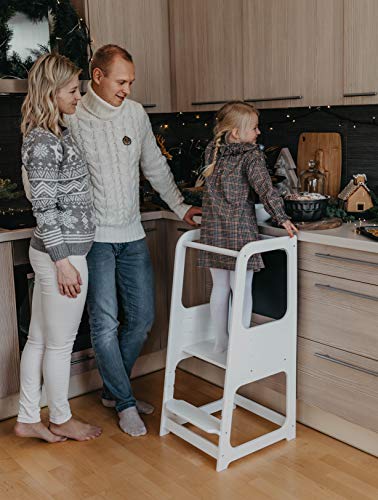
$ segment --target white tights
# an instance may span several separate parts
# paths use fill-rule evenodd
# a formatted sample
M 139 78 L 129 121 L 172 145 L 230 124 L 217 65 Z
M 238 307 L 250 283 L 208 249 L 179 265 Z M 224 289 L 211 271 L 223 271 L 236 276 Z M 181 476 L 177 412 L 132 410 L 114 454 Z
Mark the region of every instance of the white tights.
M 235 276 L 235 272 L 227 270 L 221 269 L 210 268 L 213 284 L 210 300 L 210 309 L 212 321 L 216 329 L 216 340 L 214 348 L 215 352 L 221 352 L 227 349 L 228 341 L 229 305 L 230 293 L 234 290 Z M 246 329 L 250 326 L 252 311 L 252 289 L 253 271 L 249 270 L 246 275 L 243 311 L 243 325 Z
M 31 247 L 29 253 L 32 266 L 35 273 L 35 283 L 33 295 L 31 324 L 30 322 L 28 339 L 22 354 L 21 367 L 20 407 L 18 417 L 18 422 L 29 423 L 36 423 L 40 421 L 40 404 L 42 384 L 42 378 L 46 391 L 50 421 L 56 424 L 62 424 L 71 418 L 70 408 L 68 398 L 71 352 L 80 322 L 86 299 L 88 280 L 87 264 L 85 256 L 70 256 L 69 259 L 79 272 L 82 279 L 81 293 L 75 299 L 60 295 L 58 287 L 56 267 L 47 253 L 40 252 Z

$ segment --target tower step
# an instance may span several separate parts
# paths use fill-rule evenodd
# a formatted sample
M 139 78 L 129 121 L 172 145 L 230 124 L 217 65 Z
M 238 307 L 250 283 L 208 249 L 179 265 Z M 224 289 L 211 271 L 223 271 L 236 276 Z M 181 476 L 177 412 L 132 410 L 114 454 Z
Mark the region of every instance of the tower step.
M 183 419 L 208 433 L 220 435 L 220 427 L 221 421 L 217 418 L 207 413 L 203 410 L 194 406 L 186 401 L 171 399 L 165 405 L 165 409 L 171 413 Z
M 227 351 L 221 352 L 214 352 L 214 347 L 215 343 L 214 340 L 201 341 L 201 342 L 184 347 L 183 350 L 186 353 L 210 363 L 221 368 L 225 369 L 227 361 Z

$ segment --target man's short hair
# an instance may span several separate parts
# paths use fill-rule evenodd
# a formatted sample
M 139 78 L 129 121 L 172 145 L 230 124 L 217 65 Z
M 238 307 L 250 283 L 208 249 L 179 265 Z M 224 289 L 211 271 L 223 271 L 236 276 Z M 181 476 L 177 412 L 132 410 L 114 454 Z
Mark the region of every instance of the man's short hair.
M 94 54 L 92 58 L 90 67 L 91 75 L 92 77 L 93 73 L 93 69 L 97 68 L 101 69 L 104 74 L 106 74 L 114 58 L 118 56 L 127 61 L 132 63 L 133 61 L 131 54 L 125 49 L 117 45 L 113 44 L 108 44 L 99 48 Z

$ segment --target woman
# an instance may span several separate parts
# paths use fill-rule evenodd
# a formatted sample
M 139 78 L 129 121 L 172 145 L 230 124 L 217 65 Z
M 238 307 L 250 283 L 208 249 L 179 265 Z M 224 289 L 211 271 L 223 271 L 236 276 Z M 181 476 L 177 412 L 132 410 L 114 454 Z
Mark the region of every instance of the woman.
M 29 336 L 21 358 L 21 383 L 19 412 L 15 429 L 16 435 L 23 437 L 37 437 L 49 442 L 63 441 L 69 438 L 81 441 L 98 437 L 101 433 L 101 428 L 78 421 L 72 417 L 68 400 L 71 352 L 81 318 L 86 298 L 88 279 L 86 256 L 91 247 L 94 236 L 94 227 L 87 168 L 79 150 L 64 125 L 63 114 L 75 114 L 76 105 L 80 99 L 79 78 L 80 70 L 69 60 L 63 56 L 55 54 L 47 54 L 38 59 L 30 71 L 28 81 L 28 93 L 22 107 L 22 119 L 21 130 L 23 134 L 22 159 L 27 176 L 24 190 L 29 191 L 37 226 L 32 237 L 29 253 L 30 261 L 35 273 L 35 283 Z M 40 421 L 40 406 L 42 379 L 46 390 L 50 424 L 48 428 Z

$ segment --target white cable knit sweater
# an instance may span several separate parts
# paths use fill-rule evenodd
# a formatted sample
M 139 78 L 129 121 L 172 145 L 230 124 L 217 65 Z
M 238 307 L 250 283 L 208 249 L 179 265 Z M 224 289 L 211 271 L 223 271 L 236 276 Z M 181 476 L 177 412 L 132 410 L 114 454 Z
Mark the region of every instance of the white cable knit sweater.
M 127 98 L 120 107 L 112 106 L 99 97 L 89 84 L 87 93 L 78 104 L 76 114 L 65 118 L 75 140 L 84 153 L 89 168 L 96 221 L 96 230 L 95 241 L 117 243 L 135 241 L 145 236 L 141 221 L 139 202 L 139 166 L 155 190 L 159 192 L 162 198 L 178 216 L 182 219 L 190 206 L 183 203 L 183 198 L 175 183 L 170 169 L 155 140 L 149 119 L 141 104 Z M 122 139 L 126 136 L 131 139 L 131 144 L 125 145 Z

